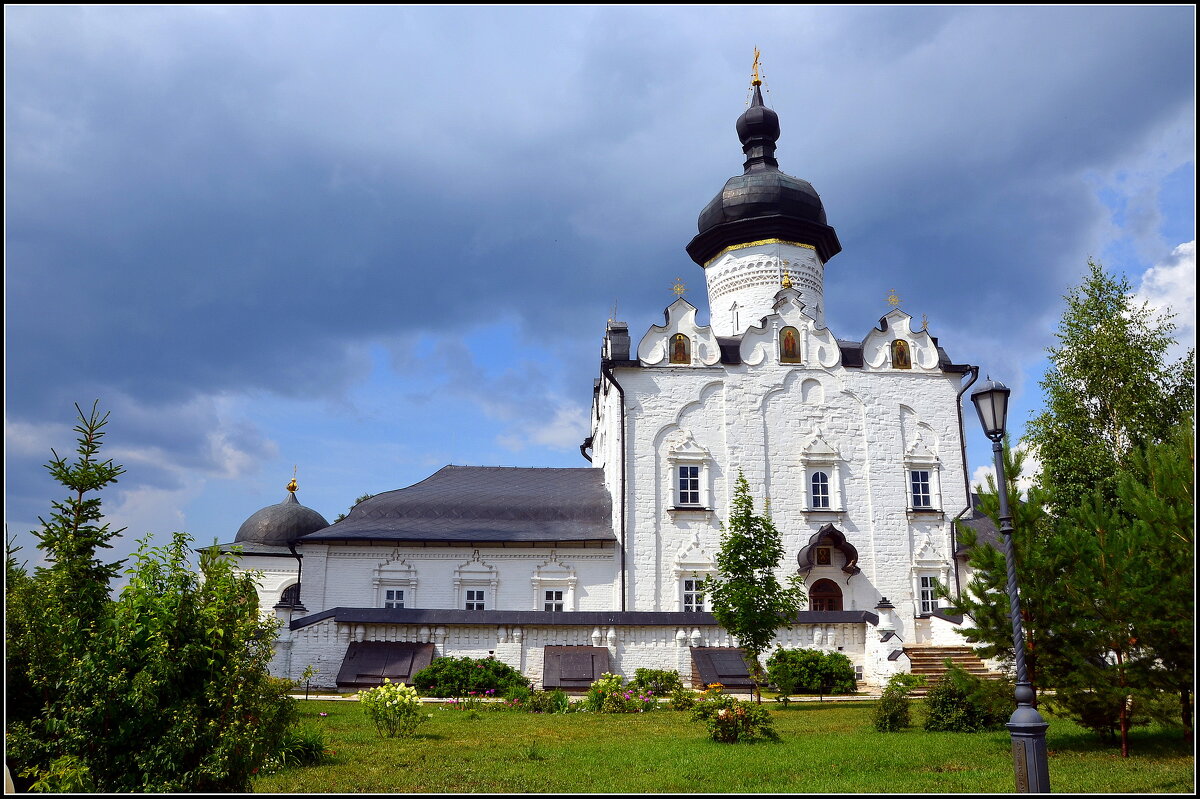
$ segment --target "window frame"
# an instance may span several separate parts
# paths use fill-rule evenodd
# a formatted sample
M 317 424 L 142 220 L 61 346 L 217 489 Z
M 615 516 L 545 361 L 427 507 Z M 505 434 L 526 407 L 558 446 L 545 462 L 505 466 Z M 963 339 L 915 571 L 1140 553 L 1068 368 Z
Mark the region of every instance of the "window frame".
M 488 599 L 487 594 L 489 590 L 485 587 L 469 587 L 464 589 L 464 609 L 470 611 L 482 611 L 487 610 Z
M 680 580 L 680 606 L 682 612 L 688 612 L 705 613 L 709 611 L 707 592 L 703 589 L 707 578 L 694 574 L 683 576 Z M 692 584 L 690 589 L 688 583 Z

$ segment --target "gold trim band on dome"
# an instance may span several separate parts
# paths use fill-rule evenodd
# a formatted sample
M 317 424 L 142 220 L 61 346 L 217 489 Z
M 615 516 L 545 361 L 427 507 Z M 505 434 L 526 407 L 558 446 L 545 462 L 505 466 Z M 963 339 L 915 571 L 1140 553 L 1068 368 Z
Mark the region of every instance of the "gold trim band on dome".
M 725 254 L 732 251 L 767 244 L 785 244 L 809 249 L 815 251 L 816 247 L 810 244 L 799 242 L 784 240 L 776 238 L 772 238 L 734 245 L 731 245 L 725 248 L 703 265 L 706 268 Z

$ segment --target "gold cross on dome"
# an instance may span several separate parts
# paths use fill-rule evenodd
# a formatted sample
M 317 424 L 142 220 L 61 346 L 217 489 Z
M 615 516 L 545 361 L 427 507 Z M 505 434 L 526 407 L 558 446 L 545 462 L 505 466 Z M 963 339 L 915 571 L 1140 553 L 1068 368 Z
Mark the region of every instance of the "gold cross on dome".
M 681 278 L 677 276 L 672 290 L 678 297 L 682 297 L 686 291 L 686 287 Z
M 759 64 L 761 52 L 756 46 L 754 49 L 754 58 L 752 70 L 752 85 L 761 85 L 762 82 L 759 69 Z
M 886 298 L 887 302 L 893 307 L 898 307 L 900 303 L 900 299 L 896 292 L 894 288 L 890 289 L 889 293 Z

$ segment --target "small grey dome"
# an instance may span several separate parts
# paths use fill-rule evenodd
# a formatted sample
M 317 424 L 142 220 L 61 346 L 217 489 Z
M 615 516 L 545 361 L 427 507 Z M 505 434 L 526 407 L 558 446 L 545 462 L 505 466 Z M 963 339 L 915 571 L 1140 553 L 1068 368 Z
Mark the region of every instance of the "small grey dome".
M 329 526 L 327 520 L 318 512 L 300 504 L 294 493 L 290 492 L 282 502 L 262 508 L 249 517 L 240 527 L 234 543 L 254 543 L 277 546 L 288 546 L 303 536 Z

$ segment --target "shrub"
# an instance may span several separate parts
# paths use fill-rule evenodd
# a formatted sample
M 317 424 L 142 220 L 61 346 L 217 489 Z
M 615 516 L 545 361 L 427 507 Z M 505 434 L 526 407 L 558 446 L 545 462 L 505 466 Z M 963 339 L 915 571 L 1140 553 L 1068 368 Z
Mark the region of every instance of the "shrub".
M 925 681 L 922 676 L 903 673 L 899 673 L 892 676 L 873 712 L 873 727 L 880 732 L 892 732 L 908 728 L 911 724 L 910 702 L 908 695 L 913 688 L 924 685 Z
M 507 696 L 508 690 L 519 687 L 529 689 L 529 682 L 518 670 L 494 658 L 475 659 L 468 657 L 452 658 L 444 657 L 435 659 L 429 666 L 413 675 L 411 683 L 425 695 L 439 698 L 471 696 L 471 692 L 483 697 L 490 690 L 493 695 Z
M 384 677 L 384 684 L 359 693 L 360 703 L 368 717 L 372 721 L 380 735 L 388 737 L 411 737 L 418 726 L 432 718 L 432 714 L 426 714 L 416 689 L 401 683 L 392 683 Z
M 720 686 L 712 686 L 698 696 L 691 714 L 692 721 L 704 721 L 714 742 L 733 743 L 763 738 L 778 741 L 779 737 L 773 727 L 773 722 L 768 711 L 757 703 L 741 701 L 724 693 Z
M 287 731 L 284 735 L 277 753 L 277 758 L 281 767 L 286 767 L 316 765 L 324 762 L 329 753 L 322 730 L 310 727 L 299 727 Z
M 653 695 L 639 690 L 632 685 L 626 686 L 622 676 L 604 672 L 590 687 L 584 699 L 585 709 L 594 712 L 617 713 L 642 712 L 655 709 L 657 705 Z
M 523 707 L 529 702 L 533 692 L 532 688 L 528 685 L 513 685 L 503 692 L 502 698 L 505 706 L 510 708 L 519 707 Z
M 665 697 L 684 687 L 679 673 L 674 670 L 657 670 L 640 668 L 635 671 L 634 679 L 629 683 L 629 688 L 635 688 L 644 693 L 650 693 L 657 697 Z
M 689 710 L 693 709 L 696 703 L 696 691 L 681 686 L 672 692 L 670 697 L 669 704 L 670 709 L 675 710 Z
M 840 694 L 853 693 L 856 689 L 855 673 L 852 662 L 842 653 L 807 649 L 786 649 L 778 648 L 767 661 L 768 679 L 777 687 L 785 704 L 787 696 L 797 691 Z
M 1000 680 L 985 680 L 969 673 L 957 666 L 952 665 L 931 688 L 927 698 L 928 714 L 924 726 L 927 731 L 976 732 L 1003 728 L 1015 706 L 1011 686 Z
M 526 711 L 537 713 L 566 713 L 570 711 L 570 701 L 566 694 L 560 689 L 536 692 L 531 694 L 525 706 Z

